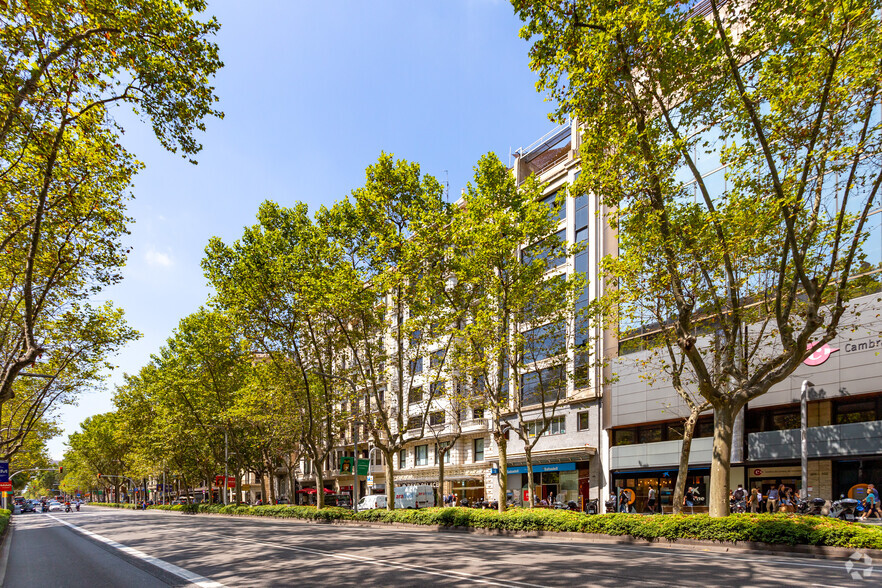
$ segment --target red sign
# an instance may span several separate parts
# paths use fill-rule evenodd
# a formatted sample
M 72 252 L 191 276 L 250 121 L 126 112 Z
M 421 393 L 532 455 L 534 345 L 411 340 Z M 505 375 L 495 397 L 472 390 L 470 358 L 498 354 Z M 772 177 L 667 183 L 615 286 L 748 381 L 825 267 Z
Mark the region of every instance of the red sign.
M 755 476 L 759 476 L 762 475 L 763 471 L 763 470 L 758 468 L 754 470 L 754 474 Z
M 13 491 L 13 487 L 12 482 L 0 482 L 0 491 L 7 491 L 11 492 Z
M 217 475 L 215 479 L 215 486 L 223 486 L 224 476 L 220 475 Z M 235 477 L 227 477 L 227 488 L 235 488 Z
M 808 358 L 804 360 L 804 364 L 811 366 L 815 366 L 823 364 L 829 357 L 832 353 L 838 351 L 838 348 L 832 348 L 830 345 L 825 343 L 825 344 L 813 352 Z M 806 349 L 811 349 L 814 345 L 814 343 L 809 343 Z

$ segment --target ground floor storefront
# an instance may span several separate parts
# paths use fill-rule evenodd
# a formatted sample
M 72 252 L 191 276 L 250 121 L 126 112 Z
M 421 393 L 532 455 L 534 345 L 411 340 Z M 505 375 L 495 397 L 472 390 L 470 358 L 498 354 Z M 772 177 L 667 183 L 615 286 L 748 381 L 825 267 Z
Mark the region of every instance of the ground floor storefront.
M 669 512 L 673 504 L 673 495 L 678 473 L 678 468 L 648 469 L 617 471 L 613 471 L 610 477 L 612 481 L 611 496 L 617 499 L 623 492 L 628 498 L 628 511 L 633 512 L 644 512 L 659 511 Z M 700 507 L 706 506 L 708 493 L 710 485 L 710 466 L 689 467 L 685 486 L 694 488 L 694 506 Z M 649 489 L 654 488 L 657 497 L 654 507 L 650 509 L 649 500 Z
M 539 505 L 543 500 L 550 504 L 558 502 L 566 504 L 572 500 L 580 510 L 585 509 L 592 498 L 590 488 L 590 467 L 587 461 L 541 464 L 533 465 L 533 475 L 535 503 Z M 530 496 L 527 465 L 507 467 L 508 478 L 509 498 L 517 505 L 522 506 L 528 503 Z

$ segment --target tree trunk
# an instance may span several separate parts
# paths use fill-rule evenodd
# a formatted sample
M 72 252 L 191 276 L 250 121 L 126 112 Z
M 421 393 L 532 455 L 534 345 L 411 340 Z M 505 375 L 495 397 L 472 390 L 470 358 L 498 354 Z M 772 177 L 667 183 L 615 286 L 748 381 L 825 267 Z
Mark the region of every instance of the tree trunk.
M 275 469 L 272 463 L 267 463 L 266 467 L 269 473 L 268 479 L 269 493 L 269 504 L 276 504 L 276 493 L 275 489 L 276 481 Z
M 241 475 L 238 468 L 237 468 L 234 474 L 235 482 L 235 495 L 234 497 L 235 501 L 235 505 L 238 506 L 241 504 Z
M 697 411 L 693 409 L 690 415 L 686 420 L 684 426 L 684 432 L 678 472 L 675 488 L 672 499 L 673 514 L 681 514 L 684 502 L 686 482 L 688 475 L 688 465 L 695 426 L 699 415 Z M 660 502 L 660 496 L 657 488 L 656 500 Z
M 729 494 L 731 453 L 734 421 L 740 407 L 734 408 L 728 403 L 719 403 L 714 406 L 714 436 L 711 469 L 711 481 L 708 499 L 709 513 L 711 517 L 724 517 L 730 514 Z
M 500 513 L 505 512 L 507 505 L 507 440 L 504 434 L 496 435 L 495 436 L 499 453 L 499 469 L 498 478 L 499 486 L 498 509 Z
M 438 462 L 439 470 L 439 495 L 443 493 L 444 483 L 444 459 L 446 455 L 446 452 L 442 453 L 439 450 L 439 464 Z M 443 503 L 443 499 L 439 505 L 437 502 L 436 507 Z
M 385 482 L 386 484 L 387 510 L 395 510 L 394 470 L 391 452 L 383 451 L 384 455 L 386 458 L 385 470 L 386 478 Z
M 534 476 L 532 462 L 531 452 L 526 443 L 525 444 L 525 453 L 527 465 L 528 489 L 528 508 L 534 508 L 536 503 L 534 492 Z
M 323 463 L 319 462 L 315 468 L 316 482 L 316 504 L 318 509 L 324 508 L 324 488 Z
M 261 478 L 261 497 L 260 499 L 263 504 L 266 504 L 267 498 L 268 497 L 266 485 L 266 476 L 264 472 L 261 472 L 260 476 Z

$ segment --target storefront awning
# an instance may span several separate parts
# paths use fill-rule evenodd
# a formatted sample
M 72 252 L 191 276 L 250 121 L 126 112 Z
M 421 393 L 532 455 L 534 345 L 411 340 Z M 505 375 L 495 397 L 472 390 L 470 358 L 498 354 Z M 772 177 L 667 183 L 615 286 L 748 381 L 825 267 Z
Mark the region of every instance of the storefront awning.
M 531 457 L 533 465 L 588 461 L 598 451 L 593 447 L 585 446 L 578 448 L 571 448 L 538 452 L 534 452 Z M 513 454 L 508 456 L 508 467 L 526 466 L 526 454 Z

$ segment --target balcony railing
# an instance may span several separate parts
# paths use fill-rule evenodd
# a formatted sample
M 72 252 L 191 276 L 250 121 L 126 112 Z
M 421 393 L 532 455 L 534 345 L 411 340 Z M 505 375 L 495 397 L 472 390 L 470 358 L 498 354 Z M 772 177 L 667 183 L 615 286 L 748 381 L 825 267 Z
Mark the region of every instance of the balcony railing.
M 489 423 L 488 419 L 484 418 L 477 418 L 464 421 L 461 426 L 463 433 L 469 433 L 476 432 L 485 431 L 489 429 Z
M 807 429 L 807 450 L 809 458 L 865 455 L 877 453 L 882 441 L 882 421 L 869 421 L 865 422 L 811 427 Z M 792 429 L 748 434 L 748 455 L 750 460 L 785 459 L 798 459 L 800 455 L 800 429 Z

